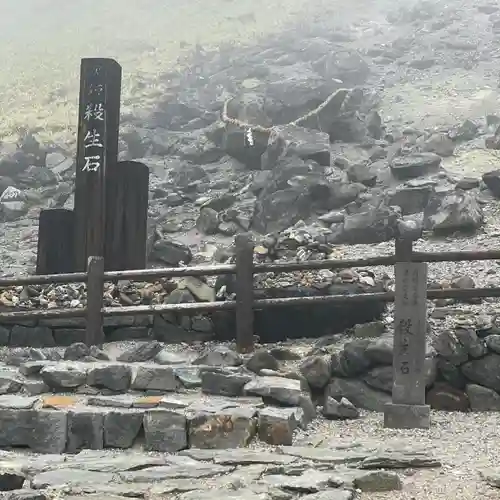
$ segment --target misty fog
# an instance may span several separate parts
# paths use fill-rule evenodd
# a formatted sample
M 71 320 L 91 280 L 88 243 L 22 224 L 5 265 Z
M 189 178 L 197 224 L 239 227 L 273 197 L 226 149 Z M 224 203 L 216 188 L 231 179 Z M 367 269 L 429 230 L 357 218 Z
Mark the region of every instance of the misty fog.
M 296 20 L 295 13 L 306 7 L 312 16 L 315 5 L 305 0 L 237 0 L 210 0 L 181 2 L 170 0 L 86 0 L 82 3 L 62 0 L 1 0 L 0 33 L 0 134 L 4 135 L 18 126 L 43 126 L 50 122 L 51 128 L 74 126 L 80 57 L 115 57 L 123 67 L 124 79 L 124 102 L 131 95 L 130 89 L 136 76 L 142 74 L 148 79 L 171 68 L 182 54 L 191 50 L 197 42 L 211 47 L 223 43 L 251 42 L 260 36 L 279 30 L 286 23 Z

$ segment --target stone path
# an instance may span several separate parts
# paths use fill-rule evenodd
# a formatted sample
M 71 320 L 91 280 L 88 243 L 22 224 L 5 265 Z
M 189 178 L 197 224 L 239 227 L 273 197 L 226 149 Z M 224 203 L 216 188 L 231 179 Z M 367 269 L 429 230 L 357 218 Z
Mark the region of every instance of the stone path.
M 348 447 L 323 449 L 303 447 L 281 447 L 272 452 L 246 449 L 220 450 L 186 450 L 174 455 L 133 451 L 125 453 L 87 450 L 75 455 L 22 455 L 4 451 L 0 456 L 0 485 L 3 490 L 23 490 L 10 494 L 5 498 L 49 498 L 56 493 L 71 498 L 76 495 L 92 498 L 103 495 L 111 499 L 136 497 L 140 498 L 217 499 L 222 493 L 226 498 L 237 499 L 258 498 L 264 500 L 302 498 L 309 500 L 349 500 L 355 498 L 356 492 L 383 492 L 402 489 L 400 469 L 440 467 L 440 462 L 428 452 L 393 448 L 368 448 L 355 445 Z

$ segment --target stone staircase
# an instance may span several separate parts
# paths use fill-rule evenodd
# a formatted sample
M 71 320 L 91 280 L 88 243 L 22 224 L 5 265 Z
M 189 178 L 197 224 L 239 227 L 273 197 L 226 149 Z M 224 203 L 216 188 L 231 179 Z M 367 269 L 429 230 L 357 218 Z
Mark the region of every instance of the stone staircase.
M 139 445 L 151 451 L 174 452 L 188 448 L 230 448 L 243 447 L 258 439 L 273 445 L 291 445 L 295 431 L 305 429 L 316 416 L 316 410 L 305 384 L 299 377 L 288 378 L 267 368 L 268 375 L 258 376 L 242 364 L 240 356 L 232 350 L 220 346 L 196 357 L 188 349 L 174 353 L 157 341 L 136 343 L 109 356 L 114 346 L 87 349 L 82 343 L 60 350 L 27 349 L 10 352 L 0 368 L 0 448 L 26 447 L 35 452 L 50 453 L 78 452 L 83 449 L 134 448 Z
M 226 346 L 167 346 L 155 341 L 107 344 L 100 349 L 74 344 L 66 348 L 46 349 L 9 349 L 0 353 L 0 489 L 0 500 L 55 500 L 59 499 L 118 500 L 141 498 L 148 500 L 217 500 L 223 495 L 228 500 L 354 500 L 360 491 L 394 491 L 403 488 L 402 476 L 394 470 L 422 467 L 439 467 L 440 463 L 430 451 L 405 444 L 392 445 L 367 439 L 366 443 L 332 443 L 324 435 L 316 448 L 308 444 L 306 430 L 318 415 L 308 387 L 295 367 L 302 350 L 311 346 L 275 347 L 243 358 Z

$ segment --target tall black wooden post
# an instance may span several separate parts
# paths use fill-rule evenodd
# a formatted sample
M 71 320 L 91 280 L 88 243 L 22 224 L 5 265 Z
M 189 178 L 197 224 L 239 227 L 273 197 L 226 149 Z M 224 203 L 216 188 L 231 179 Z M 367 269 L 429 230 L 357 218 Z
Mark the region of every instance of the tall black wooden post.
M 149 178 L 149 169 L 145 164 L 134 161 L 122 161 L 111 165 L 106 174 L 106 225 L 105 248 L 105 269 L 111 271 L 141 269 L 146 268 L 146 254 Z
M 104 256 L 106 170 L 117 161 L 121 86 L 121 67 L 114 59 L 98 58 L 86 58 L 81 61 L 80 93 L 74 210 L 75 224 L 74 240 L 75 244 L 75 265 L 77 272 L 86 270 L 88 258 L 92 256 Z

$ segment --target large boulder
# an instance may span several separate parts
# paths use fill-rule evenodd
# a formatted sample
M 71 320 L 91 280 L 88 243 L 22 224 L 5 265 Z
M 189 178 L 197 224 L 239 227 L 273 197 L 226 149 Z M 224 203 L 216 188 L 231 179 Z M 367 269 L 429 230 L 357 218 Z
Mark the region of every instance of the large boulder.
M 484 221 L 483 211 L 475 196 L 469 192 L 460 190 L 455 190 L 442 193 L 434 193 L 430 199 L 424 213 L 424 228 L 435 232 L 466 231 L 474 230 L 480 227 Z
M 401 217 L 400 211 L 394 207 L 382 205 L 373 208 L 372 210 L 346 215 L 342 224 L 333 224 L 332 229 L 333 233 L 329 238 L 329 242 L 336 243 L 358 244 L 377 243 L 393 239 L 398 233 L 398 222 Z

